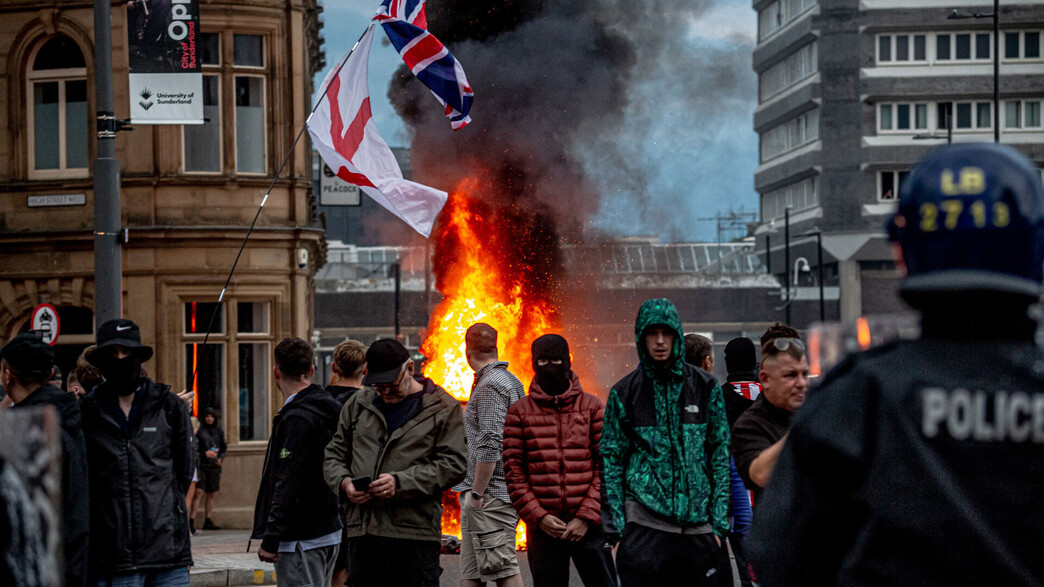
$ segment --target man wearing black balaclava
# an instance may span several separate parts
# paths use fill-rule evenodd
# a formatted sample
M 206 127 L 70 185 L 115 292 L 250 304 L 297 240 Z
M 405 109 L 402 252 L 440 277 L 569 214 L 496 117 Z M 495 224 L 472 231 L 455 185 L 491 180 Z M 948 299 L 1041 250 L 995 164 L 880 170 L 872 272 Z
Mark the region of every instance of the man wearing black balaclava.
M 505 475 L 513 506 L 530 529 L 528 536 L 528 559 L 535 587 L 564 586 L 569 585 L 569 562 L 571 558 L 586 587 L 617 585 L 615 567 L 601 528 L 599 451 L 604 405 L 600 399 L 583 391 L 578 377 L 571 369 L 571 359 L 567 341 L 557 334 L 545 334 L 532 343 L 532 357 L 535 374 L 528 396 L 512 404 L 507 413 L 504 434 Z
M 190 585 L 187 567 L 192 564 L 187 516 L 184 497 L 190 485 L 195 462 L 189 413 L 185 403 L 167 387 L 142 376 L 142 364 L 153 356 L 152 348 L 142 344 L 138 326 L 130 320 L 118 319 L 102 323 L 97 332 L 97 346 L 85 358 L 99 369 L 105 379 L 85 396 L 82 408 L 90 487 L 91 550 L 89 570 L 91 579 L 98 582 L 127 581 L 139 584 Z

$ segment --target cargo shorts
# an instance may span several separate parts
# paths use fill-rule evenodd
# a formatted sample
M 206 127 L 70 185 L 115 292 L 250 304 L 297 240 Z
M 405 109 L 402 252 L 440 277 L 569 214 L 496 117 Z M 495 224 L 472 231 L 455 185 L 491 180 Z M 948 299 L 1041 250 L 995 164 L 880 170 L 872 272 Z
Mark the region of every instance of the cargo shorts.
M 482 509 L 475 509 L 470 491 L 461 493 L 461 525 L 462 535 L 460 561 L 461 579 L 488 582 L 510 577 L 520 572 L 515 550 L 515 535 L 519 517 L 510 503 L 486 495 Z

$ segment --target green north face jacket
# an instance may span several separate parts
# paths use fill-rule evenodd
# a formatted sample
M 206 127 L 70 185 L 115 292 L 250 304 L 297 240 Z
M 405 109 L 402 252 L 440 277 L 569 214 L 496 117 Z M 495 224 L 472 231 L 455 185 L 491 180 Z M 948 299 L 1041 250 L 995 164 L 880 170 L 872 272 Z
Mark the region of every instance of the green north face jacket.
M 643 303 L 636 318 L 635 335 L 641 366 L 614 385 L 607 400 L 600 448 L 603 456 L 605 485 L 608 508 L 603 509 L 606 532 L 622 532 L 625 525 L 624 502 L 635 501 L 654 513 L 664 516 L 682 528 L 709 523 L 717 535 L 724 535 L 728 528 L 727 515 L 729 500 L 729 433 L 721 387 L 708 373 L 684 362 L 683 332 L 677 310 L 668 299 L 652 299 Z M 669 327 L 675 334 L 672 352 L 665 365 L 657 365 L 650 359 L 643 339 L 646 329 L 658 325 Z

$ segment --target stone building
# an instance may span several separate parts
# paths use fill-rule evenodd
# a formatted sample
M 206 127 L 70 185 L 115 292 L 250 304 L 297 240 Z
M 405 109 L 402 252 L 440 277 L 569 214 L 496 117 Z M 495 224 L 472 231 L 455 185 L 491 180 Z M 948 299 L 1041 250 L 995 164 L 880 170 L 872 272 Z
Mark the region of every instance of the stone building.
M 755 187 L 761 196 L 761 223 L 757 230 L 758 249 L 775 273 L 789 280 L 811 280 L 818 270 L 795 276 L 796 258 L 817 264 L 815 231 L 821 231 L 826 285 L 840 287 L 840 318 L 849 323 L 862 314 L 890 312 L 904 307 L 894 293 L 897 282 L 883 223 L 893 213 L 901 181 L 920 158 L 946 141 L 994 141 L 995 115 L 1000 114 L 1000 141 L 1017 147 L 1039 166 L 1044 166 L 1044 129 L 1041 122 L 1041 106 L 1044 101 L 1044 3 L 1025 0 L 1001 0 L 999 12 L 999 104 L 993 105 L 994 71 L 993 2 L 982 0 L 752 0 L 758 21 L 758 41 L 752 61 L 759 78 L 759 102 L 753 122 L 760 139 L 760 164 L 755 175 Z M 791 267 L 784 267 L 784 220 L 789 206 Z
M 200 59 L 202 63 L 206 124 L 199 126 L 138 126 L 131 132 L 120 132 L 114 144 L 121 167 L 123 315 L 140 323 L 144 342 L 155 348 L 155 357 L 145 365 L 153 378 L 176 389 L 197 388 L 198 408 L 219 407 L 230 447 L 225 464 L 225 487 L 214 518 L 218 524 L 242 527 L 249 525 L 272 415 L 281 405 L 271 379 L 272 347 L 286 335 L 310 339 L 314 320 L 313 276 L 325 258 L 325 241 L 314 210 L 310 152 L 305 142 L 299 145 L 273 189 L 220 307 L 216 302 L 261 200 L 309 112 L 314 74 L 322 65 L 317 0 L 200 0 Z M 94 339 L 94 299 L 92 162 L 95 157 L 95 104 L 92 2 L 64 0 L 46 2 L 6 0 L 0 13 L 0 245 L 0 338 L 6 340 L 26 328 L 30 311 L 41 301 L 57 306 L 62 325 L 56 345 L 61 368 L 67 372 L 76 356 Z M 127 5 L 112 4 L 114 89 L 117 119 L 129 116 Z M 201 345 L 212 316 L 215 324 L 207 346 Z

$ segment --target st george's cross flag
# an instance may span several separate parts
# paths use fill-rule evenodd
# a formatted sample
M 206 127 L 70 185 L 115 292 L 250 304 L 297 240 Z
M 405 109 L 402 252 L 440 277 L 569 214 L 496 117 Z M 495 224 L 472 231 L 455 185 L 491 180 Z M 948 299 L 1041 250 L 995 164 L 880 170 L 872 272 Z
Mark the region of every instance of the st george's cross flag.
M 370 27 L 360 40 L 355 50 L 338 62 L 345 64 L 330 71 L 320 88 L 320 102 L 308 121 L 307 126 L 314 145 L 323 160 L 341 179 L 358 186 L 368 196 L 426 237 L 430 235 L 434 222 L 447 200 L 446 192 L 404 179 L 398 164 L 391 150 L 379 135 L 372 117 L 367 79 L 369 55 L 374 29 Z
M 450 119 L 452 128 L 457 131 L 472 121 L 469 115 L 474 95 L 461 65 L 439 40 L 427 30 L 426 14 L 424 0 L 384 0 L 374 18 L 380 22 L 387 35 L 409 69 L 433 94 L 445 108 L 445 115 Z

